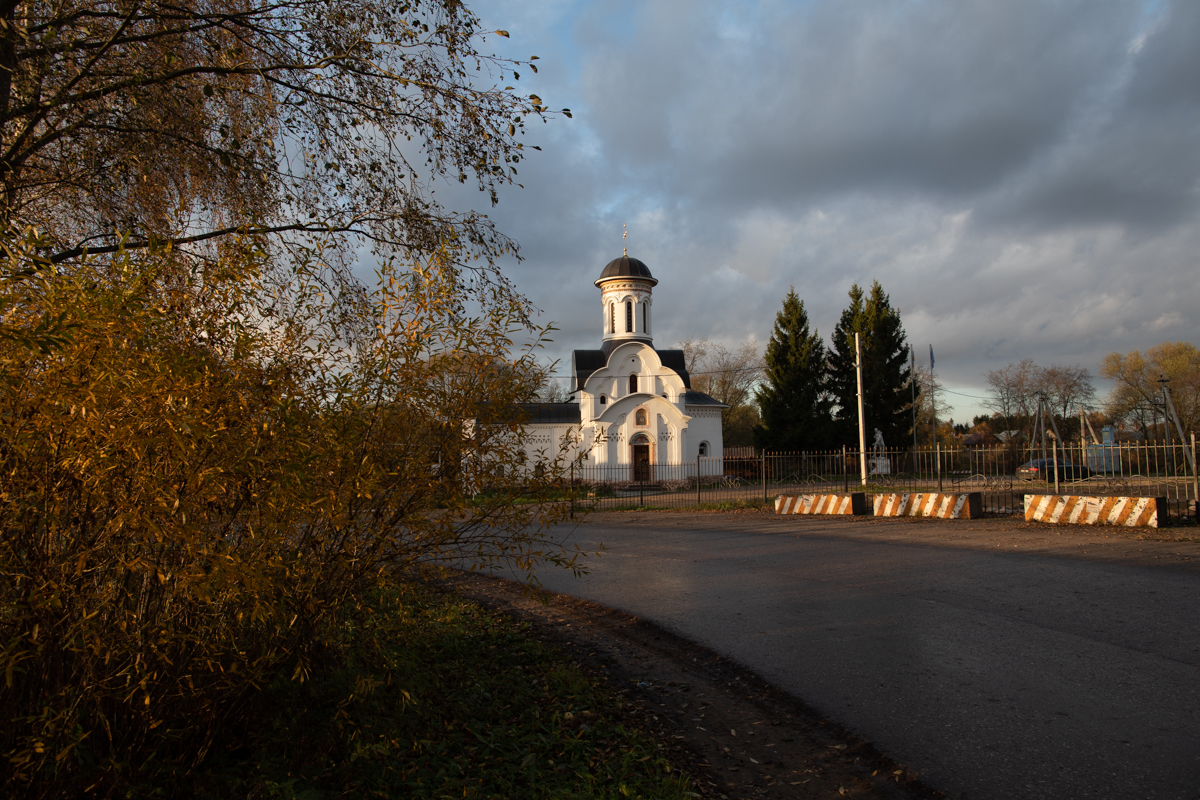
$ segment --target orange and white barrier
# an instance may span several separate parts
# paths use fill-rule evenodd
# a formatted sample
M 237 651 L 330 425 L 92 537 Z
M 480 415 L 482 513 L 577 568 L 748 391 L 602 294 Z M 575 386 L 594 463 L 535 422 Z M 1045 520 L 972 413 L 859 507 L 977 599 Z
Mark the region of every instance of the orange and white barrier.
M 982 493 L 974 492 L 965 494 L 922 493 L 890 494 L 878 494 L 873 497 L 874 515 L 891 517 L 908 516 L 930 517 L 948 519 L 957 519 L 961 518 L 976 519 L 982 517 Z
M 824 494 L 791 496 L 781 495 L 776 498 L 775 508 L 776 514 L 820 514 L 843 515 L 865 515 L 869 513 L 864 493 L 852 493 L 848 494 Z
M 1108 497 L 1039 495 L 1026 494 L 1025 499 L 1025 521 L 1094 525 L 1113 525 L 1131 527 L 1158 527 L 1167 523 L 1166 497 L 1132 497 L 1126 496 Z

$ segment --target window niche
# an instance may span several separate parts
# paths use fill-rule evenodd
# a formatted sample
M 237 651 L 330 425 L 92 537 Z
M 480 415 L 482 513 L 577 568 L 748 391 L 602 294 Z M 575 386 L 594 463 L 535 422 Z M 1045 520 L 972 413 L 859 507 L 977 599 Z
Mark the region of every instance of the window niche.
M 631 373 L 629 377 L 629 393 L 634 394 L 638 392 L 638 377 L 637 373 Z
M 625 305 L 626 317 L 626 332 L 631 333 L 633 332 L 633 316 L 632 301 L 626 301 Z

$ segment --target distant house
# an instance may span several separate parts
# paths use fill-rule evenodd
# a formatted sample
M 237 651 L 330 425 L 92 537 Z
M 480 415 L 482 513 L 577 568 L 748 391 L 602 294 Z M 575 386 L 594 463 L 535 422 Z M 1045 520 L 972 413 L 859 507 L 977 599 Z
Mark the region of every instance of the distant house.
M 692 388 L 681 349 L 656 350 L 651 337 L 653 288 L 658 282 L 644 263 L 626 255 L 609 263 L 594 284 L 601 290 L 602 336 L 600 349 L 574 351 L 571 364 L 572 396 L 571 402 L 526 404 L 527 460 L 532 463 L 562 456 L 592 467 L 607 467 L 612 479 L 653 480 L 654 465 L 695 465 L 698 456 L 703 458 L 702 472 L 721 473 L 722 441 L 722 412 L 728 406 Z

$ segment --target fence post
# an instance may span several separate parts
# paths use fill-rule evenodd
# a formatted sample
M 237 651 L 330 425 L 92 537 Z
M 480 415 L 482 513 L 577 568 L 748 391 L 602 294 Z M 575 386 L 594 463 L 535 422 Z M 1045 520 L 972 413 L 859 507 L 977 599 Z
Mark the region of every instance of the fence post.
M 766 461 L 766 452 L 764 450 L 761 456 L 761 472 L 764 504 L 767 500 L 767 484 Z
M 940 442 L 935 442 L 935 450 L 936 470 L 938 485 L 938 491 L 940 494 L 943 490 L 943 482 L 940 455 Z
M 574 521 L 574 472 L 575 462 L 572 460 L 570 467 L 569 490 L 570 514 L 570 519 Z
M 1200 479 L 1197 475 L 1196 442 L 1195 432 L 1191 432 L 1192 463 L 1193 473 L 1193 523 L 1200 522 Z
M 1054 480 L 1055 494 L 1059 496 L 1060 492 L 1058 470 L 1057 439 L 1056 437 L 1052 442 L 1052 466 L 1054 473 Z
M 697 507 L 701 506 L 701 496 L 700 463 L 700 456 L 697 454 L 696 461 L 696 477 L 697 499 Z
M 846 446 L 842 445 L 842 462 L 844 482 L 844 491 L 848 492 L 848 468 L 846 458 Z

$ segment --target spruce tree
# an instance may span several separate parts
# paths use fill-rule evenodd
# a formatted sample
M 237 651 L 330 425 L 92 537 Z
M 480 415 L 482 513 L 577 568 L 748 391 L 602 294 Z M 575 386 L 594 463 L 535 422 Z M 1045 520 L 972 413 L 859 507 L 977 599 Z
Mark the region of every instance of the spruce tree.
M 825 386 L 826 350 L 818 333 L 810 330 L 806 310 L 792 288 L 784 299 L 783 308 L 777 315 L 773 332 L 765 354 L 765 381 L 755 394 L 763 424 L 755 429 L 755 446 L 761 450 L 782 451 L 816 450 L 832 447 L 831 428 L 831 401 Z
M 878 281 L 874 281 L 868 297 L 856 283 L 849 292 L 850 304 L 843 312 L 834 330 L 829 360 L 828 384 L 837 406 L 834 415 L 837 439 L 846 444 L 857 443 L 857 381 L 855 365 L 855 332 L 859 333 L 862 347 L 864 418 L 868 444 L 873 440 L 875 429 L 879 429 L 889 447 L 901 447 L 911 440 L 912 425 L 911 410 L 912 399 L 908 361 L 909 351 L 900 318 Z

